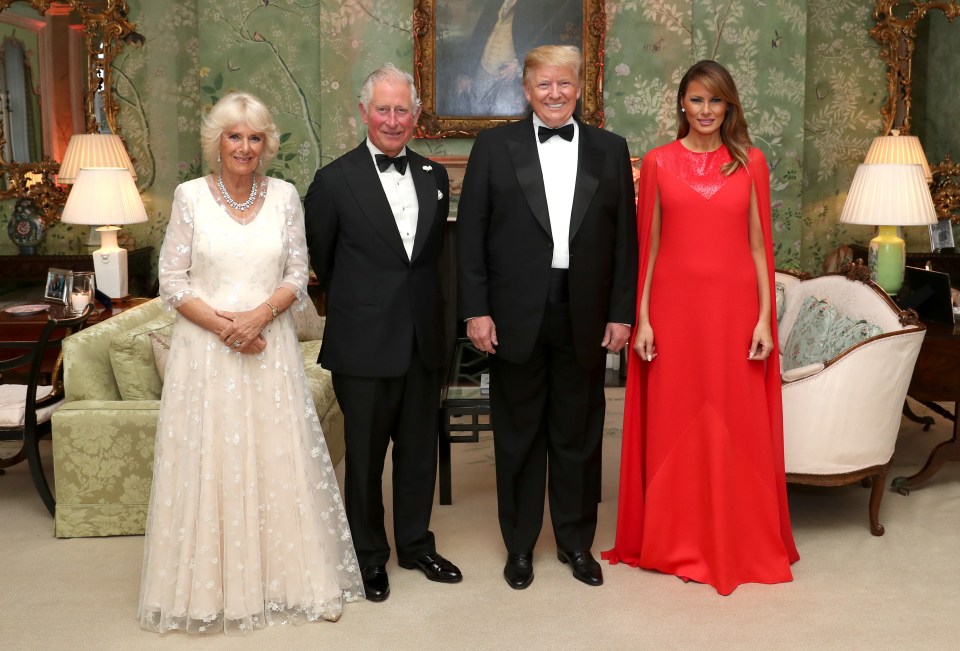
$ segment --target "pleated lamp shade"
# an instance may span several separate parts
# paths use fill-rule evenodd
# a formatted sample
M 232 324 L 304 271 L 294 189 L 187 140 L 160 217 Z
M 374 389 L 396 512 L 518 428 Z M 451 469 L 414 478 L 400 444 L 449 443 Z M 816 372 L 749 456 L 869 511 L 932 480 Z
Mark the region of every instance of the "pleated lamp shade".
M 864 163 L 871 164 L 885 163 L 902 164 L 917 164 L 921 165 L 926 182 L 930 183 L 932 179 L 932 174 L 919 139 L 915 136 L 892 135 L 875 137 L 867 153 Z
M 58 172 L 58 182 L 62 184 L 72 184 L 76 182 L 77 176 L 81 168 L 126 168 L 134 181 L 137 177 L 135 169 L 120 137 L 114 134 L 74 134 L 70 139 Z
M 850 224 L 897 226 L 931 225 L 938 222 L 931 195 L 920 164 L 865 164 L 858 165 L 839 221 Z
M 109 225 L 116 226 L 144 222 L 148 219 L 142 200 L 128 168 L 116 167 L 104 168 L 81 169 L 69 194 L 63 210 L 61 221 L 67 223 L 93 225 Z

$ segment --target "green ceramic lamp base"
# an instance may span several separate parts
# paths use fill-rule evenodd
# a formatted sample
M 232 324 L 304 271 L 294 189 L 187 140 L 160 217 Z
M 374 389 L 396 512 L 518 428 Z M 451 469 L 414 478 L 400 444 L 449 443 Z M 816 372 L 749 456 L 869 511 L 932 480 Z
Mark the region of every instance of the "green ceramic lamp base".
M 905 260 L 905 242 L 897 235 L 897 226 L 878 226 L 879 234 L 869 242 L 869 266 L 871 273 L 871 278 L 890 295 L 896 295 L 900 290 L 903 284 Z

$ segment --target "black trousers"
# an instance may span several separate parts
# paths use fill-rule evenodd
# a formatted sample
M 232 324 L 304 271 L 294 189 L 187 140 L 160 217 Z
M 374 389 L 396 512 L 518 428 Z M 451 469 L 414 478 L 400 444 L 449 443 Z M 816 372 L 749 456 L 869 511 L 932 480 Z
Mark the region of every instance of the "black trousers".
M 577 361 L 573 347 L 569 304 L 549 304 L 532 355 L 525 363 L 515 364 L 491 355 L 491 416 L 494 433 L 499 522 L 508 553 L 525 553 L 533 550 L 542 526 L 545 485 L 549 487 L 549 503 L 557 546 L 568 551 L 590 549 L 594 541 L 600 492 L 602 435 L 605 406 L 603 386 L 605 368 L 601 362 L 595 370 L 585 370 Z M 602 357 L 605 352 L 597 341 L 597 354 Z
M 437 468 L 438 422 L 440 370 L 425 369 L 416 350 L 407 373 L 399 377 L 360 377 L 333 373 L 333 386 L 345 419 L 345 508 L 360 566 L 385 565 L 391 554 L 385 528 L 382 481 L 386 451 L 392 439 L 394 536 L 398 557 L 403 560 L 411 560 L 436 552 L 434 536 L 429 527 L 434 497 Z

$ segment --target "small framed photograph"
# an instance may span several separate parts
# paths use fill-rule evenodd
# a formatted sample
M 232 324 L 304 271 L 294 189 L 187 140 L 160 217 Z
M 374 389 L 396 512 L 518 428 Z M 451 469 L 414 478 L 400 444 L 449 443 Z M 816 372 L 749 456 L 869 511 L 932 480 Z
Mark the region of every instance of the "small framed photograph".
M 952 221 L 949 219 L 940 219 L 937 224 L 929 226 L 929 232 L 931 251 L 935 252 L 947 249 L 955 249 L 955 244 L 952 226 Z
M 70 294 L 72 281 L 72 273 L 70 270 L 55 268 L 49 268 L 44 293 L 44 300 L 51 302 L 58 303 L 66 305 Z

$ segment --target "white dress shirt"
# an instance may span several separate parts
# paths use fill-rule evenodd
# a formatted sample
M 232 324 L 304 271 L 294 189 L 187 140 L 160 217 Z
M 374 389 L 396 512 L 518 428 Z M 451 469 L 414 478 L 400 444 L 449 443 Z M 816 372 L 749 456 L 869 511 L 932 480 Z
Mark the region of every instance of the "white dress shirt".
M 556 135 L 541 143 L 536 135 L 539 126 L 546 126 L 534 113 L 533 124 L 546 195 L 553 243 L 552 268 L 569 269 L 569 236 L 571 216 L 577 175 L 579 128 L 572 116 L 566 124 L 574 124 L 574 135 L 570 142 Z
M 368 138 L 366 142 L 371 155 L 372 164 L 377 172 L 397 225 L 408 259 L 412 259 L 412 255 L 418 220 L 419 205 L 410 165 L 409 158 L 406 173 L 401 175 L 392 164 L 385 172 L 380 172 L 376 164 L 376 155 L 385 153 L 379 150 Z M 405 147 L 399 155 L 408 155 Z

